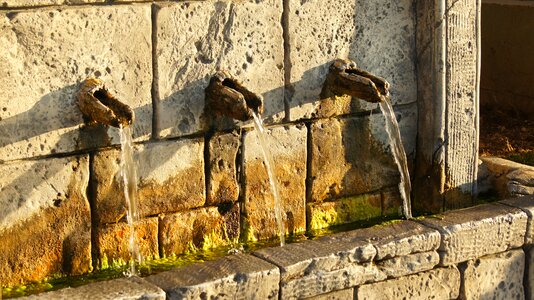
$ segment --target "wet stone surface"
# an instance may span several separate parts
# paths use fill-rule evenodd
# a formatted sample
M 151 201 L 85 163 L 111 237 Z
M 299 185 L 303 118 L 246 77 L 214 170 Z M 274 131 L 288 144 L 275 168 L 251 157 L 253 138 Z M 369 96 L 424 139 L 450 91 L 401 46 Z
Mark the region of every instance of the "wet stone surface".
M 240 135 L 235 132 L 228 134 L 215 134 L 209 141 L 209 163 L 209 177 L 207 189 L 207 196 L 206 205 L 215 205 L 223 203 L 230 203 L 237 202 L 239 194 L 239 185 L 237 179 L 237 172 L 236 161 L 240 144 Z

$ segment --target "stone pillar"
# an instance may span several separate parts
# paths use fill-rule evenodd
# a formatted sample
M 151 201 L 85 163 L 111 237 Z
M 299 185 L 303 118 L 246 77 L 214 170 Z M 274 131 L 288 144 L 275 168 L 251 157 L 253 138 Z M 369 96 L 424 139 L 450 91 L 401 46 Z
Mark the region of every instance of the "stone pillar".
M 434 0 L 436 1 L 417 1 L 417 36 L 418 100 L 419 114 L 417 160 L 414 182 L 414 206 L 419 210 L 435 212 L 443 210 L 464 207 L 472 204 L 472 199 L 476 192 L 476 181 L 478 154 L 478 120 L 480 52 L 480 0 L 470 1 Z

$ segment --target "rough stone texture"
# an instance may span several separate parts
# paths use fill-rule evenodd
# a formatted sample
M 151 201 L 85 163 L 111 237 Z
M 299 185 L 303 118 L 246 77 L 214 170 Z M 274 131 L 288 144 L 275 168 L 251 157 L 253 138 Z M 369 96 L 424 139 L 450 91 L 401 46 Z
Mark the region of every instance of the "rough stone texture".
M 106 2 L 104 0 L 4 0 L 0 2 L 0 7 L 27 7 L 38 6 L 51 5 L 72 4 L 98 3 Z
M 225 257 L 221 259 L 214 261 L 191 265 L 155 275 L 147 277 L 146 280 L 155 284 L 162 288 L 167 294 L 168 299 L 206 299 L 219 298 L 242 299 L 278 299 L 279 284 L 280 274 L 278 268 L 264 261 L 250 255 L 238 254 Z
M 0 165 L 1 178 L 0 189 L 0 261 L 0 285 L 7 286 L 32 281 L 37 281 L 54 274 L 62 273 L 76 275 L 91 271 L 91 217 L 89 203 L 86 197 L 86 191 L 89 178 L 89 160 L 87 155 L 77 157 L 59 158 Z
M 235 132 L 230 134 L 221 134 L 213 136 L 209 142 L 209 163 L 209 178 L 207 188 L 207 194 L 206 205 L 214 205 L 222 203 L 237 202 L 239 195 L 239 185 L 237 179 L 237 172 L 236 160 L 240 144 L 240 136 Z
M 282 216 L 284 220 L 286 233 L 306 231 L 306 210 L 305 205 L 306 190 L 305 183 L 306 179 L 307 131 L 305 126 L 288 126 L 272 128 L 266 131 L 265 139 L 273 161 L 273 167 L 281 202 Z M 274 211 L 275 202 L 264 161 L 260 144 L 256 131 L 246 133 L 244 145 L 245 189 L 244 217 L 246 240 L 263 239 L 278 236 L 279 232 Z
M 460 288 L 460 273 L 456 267 L 434 269 L 430 271 L 387 281 L 361 286 L 357 288 L 356 299 L 361 300 L 385 299 L 389 300 L 400 299 L 455 299 L 458 297 Z
M 533 299 L 534 295 L 534 248 L 532 247 L 526 247 L 525 252 L 525 275 L 524 279 L 525 293 L 525 298 L 528 299 Z
M 522 209 L 526 213 L 528 217 L 527 227 L 525 237 L 525 244 L 534 244 L 534 226 L 533 222 L 534 216 L 534 196 L 529 196 L 525 197 L 522 197 L 500 201 L 503 204 L 508 205 Z
M 513 250 L 505 253 L 480 258 L 475 261 L 468 261 L 462 277 L 463 282 L 460 294 L 460 299 L 478 299 L 482 300 L 489 299 L 524 299 L 523 282 L 523 278 L 525 263 L 525 253 L 521 250 Z
M 137 120 L 133 126 L 135 140 L 147 140 L 151 133 L 152 118 L 151 91 L 152 74 L 151 67 L 151 18 L 149 5 L 135 6 L 113 6 L 83 7 L 34 11 L 6 12 L 0 14 L 0 48 L 4 49 L 0 55 L 0 85 L 4 86 L 0 100 L 0 160 L 10 160 L 97 147 L 103 145 L 116 144 L 120 142 L 117 129 L 98 126 L 85 127 L 75 99 L 77 84 L 89 76 L 100 77 L 121 101 L 134 108 Z
M 374 218 L 380 217 L 382 213 L 382 198 L 381 194 L 372 194 L 368 195 L 363 195 L 346 198 L 330 202 L 316 203 L 308 203 L 307 207 L 308 223 L 308 230 L 316 230 L 326 228 L 331 226 L 345 224 L 360 221 L 367 221 Z
M 391 217 L 395 216 L 399 217 L 403 216 L 402 207 L 402 199 L 401 199 L 399 187 L 397 187 L 384 190 L 382 193 L 382 214 L 385 216 Z
M 310 241 L 294 244 L 289 244 L 283 247 L 261 249 L 254 254 L 280 267 L 281 275 L 281 298 L 288 299 L 309 297 L 352 287 L 370 281 L 382 280 L 387 277 L 382 273 L 370 262 L 376 253 L 375 248 L 364 238 L 349 240 L 337 240 L 333 242 L 329 240 Z
M 504 159 L 496 157 L 482 157 L 483 164 L 487 169 L 489 173 L 486 180 L 491 187 L 502 197 L 534 195 L 534 167 L 514 162 Z
M 311 202 L 320 202 L 325 200 L 373 192 L 389 186 L 398 186 L 399 174 L 390 151 L 388 139 L 385 129 L 385 120 L 381 114 L 374 114 L 369 117 L 362 117 L 338 120 L 337 119 L 322 120 L 311 124 Z M 409 161 L 414 156 L 416 115 L 412 106 L 398 110 L 397 114 L 403 142 Z
M 157 130 L 160 136 L 168 137 L 194 133 L 203 130 L 204 125 L 201 117 L 204 107 L 204 90 L 210 78 L 218 69 L 226 69 L 242 81 L 251 91 L 263 94 L 265 102 L 265 116 L 275 121 L 279 120 L 284 116 L 283 95 L 284 78 L 283 73 L 283 43 L 280 22 L 282 11 L 282 2 L 271 0 L 254 3 L 250 1 L 232 2 L 193 2 L 169 6 L 162 5 L 157 12 L 157 43 L 156 47 L 157 67 L 156 71 L 158 100 L 156 104 L 157 118 Z M 176 20 L 186 20 L 181 23 Z
M 439 263 L 440 259 L 439 254 L 435 251 L 412 254 L 404 256 L 394 257 L 394 258 L 377 262 L 377 266 L 379 270 L 385 274 L 389 278 L 395 278 L 413 274 L 423 271 L 431 270 L 433 268 Z
M 166 216 L 161 219 L 159 235 L 160 247 L 163 256 L 169 256 L 199 249 L 208 249 L 226 244 L 232 240 L 236 239 L 239 231 L 239 206 L 236 204 L 233 208 L 223 214 L 215 207 L 209 207 L 175 214 Z
M 22 298 L 19 299 L 40 299 L 45 300 L 68 299 L 90 300 L 95 299 L 108 300 L 135 300 L 140 299 L 161 300 L 165 300 L 166 298 L 165 292 L 155 285 L 137 277 L 132 277 L 130 278 L 123 278 L 107 281 L 93 283 L 77 288 L 67 288 L 60 290 Z
M 104 225 L 98 228 L 95 246 L 98 252 L 99 267 L 103 269 L 128 263 L 131 259 L 130 252 L 130 226 L 126 223 L 112 224 Z M 143 219 L 137 222 L 135 226 L 135 239 L 139 246 L 139 251 L 143 260 L 149 260 L 159 258 L 158 237 L 158 218 L 151 218 L 149 219 Z
M 290 107 L 291 120 L 312 117 L 317 111 L 319 95 L 328 71 L 328 67 L 335 58 L 351 58 L 362 68 L 387 79 L 392 85 L 391 91 L 394 104 L 416 102 L 415 51 L 415 21 L 413 1 L 405 0 L 394 2 L 382 1 L 340 1 L 333 3 L 318 0 L 306 1 L 290 0 L 287 18 L 288 26 L 290 72 L 289 76 L 290 84 L 287 100 Z M 344 113 L 377 107 L 357 100 L 352 102 Z
M 135 146 L 134 155 L 134 160 L 137 164 L 138 186 L 138 208 L 141 216 L 148 216 L 178 211 L 201 206 L 205 203 L 205 192 L 203 142 L 200 138 L 191 140 L 161 142 Z M 126 212 L 126 204 L 122 188 L 122 181 L 120 175 L 120 152 L 116 149 L 95 153 L 92 169 L 93 176 L 91 180 L 93 193 L 95 197 L 95 214 L 97 223 L 114 223 L 122 219 Z
M 354 299 L 354 289 L 344 289 L 346 290 L 341 290 L 329 293 L 316 296 L 310 298 L 306 298 L 306 299 L 311 300 L 341 300 Z
M 489 204 L 456 211 L 450 211 L 440 216 L 425 218 L 421 222 L 426 225 L 436 229 L 441 233 L 441 244 L 439 249 L 442 265 L 449 265 L 477 258 L 486 255 L 501 252 L 522 246 L 524 242 L 528 218 L 526 214 L 519 209 L 497 204 Z

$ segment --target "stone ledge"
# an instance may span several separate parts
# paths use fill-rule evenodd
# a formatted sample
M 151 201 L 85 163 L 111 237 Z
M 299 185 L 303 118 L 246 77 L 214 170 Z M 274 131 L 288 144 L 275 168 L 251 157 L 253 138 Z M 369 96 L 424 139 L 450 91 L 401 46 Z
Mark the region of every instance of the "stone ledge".
M 534 244 L 534 230 L 533 226 L 532 221 L 534 217 L 534 196 L 527 196 L 523 197 L 504 200 L 499 202 L 506 205 L 518 208 L 522 210 L 526 213 L 528 217 L 527 226 L 525 237 L 525 244 Z
M 499 204 L 488 204 L 460 210 L 447 212 L 437 217 L 426 218 L 420 221 L 420 223 L 436 229 L 441 233 L 441 244 L 438 250 L 440 254 L 441 258 L 440 264 L 446 266 L 462 262 L 489 254 L 493 254 L 520 247 L 524 244 L 525 235 L 528 219 L 527 214 L 519 209 Z

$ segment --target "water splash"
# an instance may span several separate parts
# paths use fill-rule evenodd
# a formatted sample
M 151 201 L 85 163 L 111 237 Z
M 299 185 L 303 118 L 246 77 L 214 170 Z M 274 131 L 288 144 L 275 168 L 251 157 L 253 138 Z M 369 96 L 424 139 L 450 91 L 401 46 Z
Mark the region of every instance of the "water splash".
M 253 114 L 254 120 L 254 124 L 260 144 L 260 146 L 266 167 L 268 174 L 271 187 L 274 198 L 274 202 L 275 217 L 278 228 L 280 240 L 280 245 L 283 246 L 285 245 L 285 233 L 284 222 L 282 216 L 281 199 L 278 190 L 276 180 L 277 176 L 273 167 L 273 160 L 266 141 L 266 135 L 264 126 L 262 121 L 258 114 L 254 112 Z
M 139 220 L 139 214 L 137 210 L 138 205 L 137 200 L 137 177 L 135 165 L 133 158 L 133 144 L 131 131 L 130 127 L 121 128 L 119 129 L 121 145 L 121 152 L 120 173 L 123 181 L 124 191 L 127 207 L 127 222 L 130 229 L 129 244 L 130 255 L 129 268 L 127 275 L 132 276 L 138 275 L 136 264 L 140 265 L 142 262 L 138 244 L 135 238 L 135 226 Z
M 395 162 L 396 162 L 400 175 L 399 189 L 403 203 L 403 214 L 408 219 L 412 218 L 410 197 L 411 189 L 411 185 L 407 162 L 407 159 L 404 147 L 403 148 L 399 127 L 394 112 L 389 100 L 383 97 L 383 101 L 380 102 L 380 107 L 386 120 L 386 127 Z

